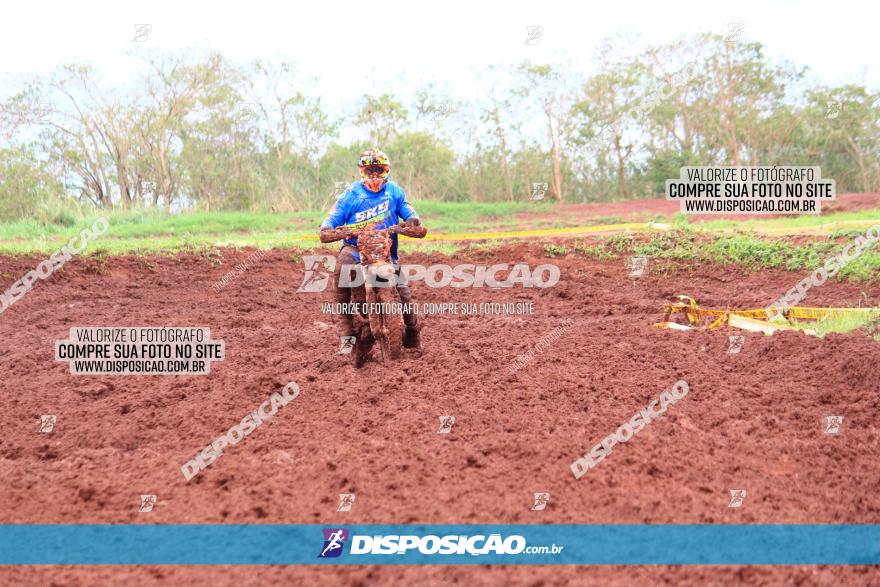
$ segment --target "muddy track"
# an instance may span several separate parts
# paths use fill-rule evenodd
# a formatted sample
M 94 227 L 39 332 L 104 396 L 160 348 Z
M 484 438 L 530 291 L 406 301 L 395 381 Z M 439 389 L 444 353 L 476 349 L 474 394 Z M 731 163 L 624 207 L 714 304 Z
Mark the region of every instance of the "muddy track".
M 222 266 L 197 255 L 75 259 L 0 316 L 0 417 L 5 434 L 0 439 L 0 475 L 5 481 L 0 518 L 12 523 L 880 523 L 880 445 L 880 346 L 859 333 L 816 339 L 792 332 L 770 337 L 748 333 L 741 353 L 728 354 L 728 332 L 677 332 L 655 329 L 664 301 L 684 293 L 711 307 L 760 307 L 774 300 L 803 276 L 796 273 L 674 263 L 634 283 L 623 260 L 595 261 L 578 257 L 545 258 L 542 245 L 521 243 L 490 251 L 462 251 L 451 257 L 403 253 L 405 263 L 559 263 L 562 280 L 550 289 L 432 289 L 419 282 L 413 286 L 416 303 L 533 302 L 534 315 L 424 316 L 422 357 L 409 350 L 392 368 L 372 363 L 357 371 L 340 355 L 332 317 L 321 314 L 320 303 L 333 301 L 331 293 L 297 294 L 304 267 L 289 251 L 273 251 L 216 293 L 210 288 L 250 252 L 224 249 Z M 788 582 L 878 584 L 877 568 L 756 567 L 442 568 L 359 568 L 57 567 L 0 569 L 0 584 L 84 584 L 106 581 L 272 584 L 301 580 L 313 584 L 397 584 L 419 580 L 481 584 L 630 584 L 635 580 L 697 584 L 743 581 L 752 584 Z M 206 376 L 73 376 L 54 356 L 54 340 L 66 338 L 70 326 L 207 326 L 226 343 L 227 357 Z M 569 464 L 680 378 L 690 383 L 690 395 L 578 481 L 569 471 Z M 296 400 L 187 484 L 180 465 L 290 380 L 303 390 Z M 865 299 L 880 306 L 880 286 L 831 283 L 809 290 L 809 305 L 850 305 Z M 507 366 L 570 318 L 574 324 L 555 342 L 513 374 Z M 0 274 L 7 285 L 34 267 L 40 258 L 0 258 Z M 823 434 L 823 419 L 830 415 L 844 415 L 843 434 Z M 544 512 L 530 512 L 532 492 L 550 491 L 552 500 Z M 730 488 L 748 489 L 743 508 L 727 508 Z M 352 512 L 335 512 L 340 492 L 358 495 Z M 140 493 L 159 496 L 153 513 L 138 513 Z M 53 433 L 38 433 L 41 414 L 59 416 Z M 440 415 L 455 415 L 453 433 L 437 434 Z

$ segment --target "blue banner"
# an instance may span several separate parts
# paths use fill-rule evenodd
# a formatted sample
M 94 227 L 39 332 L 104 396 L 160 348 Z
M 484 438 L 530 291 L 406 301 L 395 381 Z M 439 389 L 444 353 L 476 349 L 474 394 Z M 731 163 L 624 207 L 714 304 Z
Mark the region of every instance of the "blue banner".
M 705 564 L 718 565 L 763 564 L 880 564 L 880 525 L 386 525 L 363 524 L 293 525 L 176 524 L 158 525 L 21 525 L 0 525 L 0 564 L 254 564 L 258 565 L 343 564 Z

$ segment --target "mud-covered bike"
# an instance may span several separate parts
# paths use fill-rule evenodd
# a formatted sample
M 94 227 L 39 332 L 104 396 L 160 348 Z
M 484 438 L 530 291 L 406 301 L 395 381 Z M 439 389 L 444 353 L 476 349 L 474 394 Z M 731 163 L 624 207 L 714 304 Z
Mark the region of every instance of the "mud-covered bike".
M 360 263 L 356 269 L 363 273 L 355 279 L 351 292 L 351 303 L 356 310 L 352 315 L 352 324 L 357 341 L 354 357 L 356 366 L 363 365 L 374 344 L 378 343 L 381 363 L 400 358 L 404 334 L 403 312 L 411 310 L 403 306 L 396 284 L 399 277 L 391 259 L 392 234 L 401 234 L 415 238 L 423 238 L 428 231 L 424 226 L 407 223 L 402 223 L 385 228 L 378 224 L 367 224 L 358 228 L 342 227 L 333 230 L 347 236 L 356 236 Z

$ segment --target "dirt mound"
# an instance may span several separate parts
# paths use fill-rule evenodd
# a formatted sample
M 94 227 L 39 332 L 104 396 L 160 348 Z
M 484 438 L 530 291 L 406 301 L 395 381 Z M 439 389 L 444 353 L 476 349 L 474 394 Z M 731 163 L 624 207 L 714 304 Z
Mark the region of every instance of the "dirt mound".
M 408 353 L 393 366 L 370 363 L 358 371 L 336 352 L 339 340 L 320 304 L 333 301 L 331 292 L 298 295 L 304 265 L 292 252 L 273 251 L 215 293 L 212 287 L 250 252 L 223 250 L 221 264 L 192 253 L 175 257 L 75 259 L 0 316 L 0 420 L 6 433 L 0 439 L 0 476 L 7 481 L 0 512 L 7 523 L 880 523 L 880 466 L 876 458 L 880 346 L 859 333 L 817 339 L 793 332 L 771 337 L 747 333 L 742 352 L 730 355 L 728 336 L 742 331 L 682 332 L 655 329 L 663 302 L 684 293 L 711 307 L 758 307 L 775 300 L 802 276 L 782 271 L 747 272 L 738 268 L 679 264 L 633 282 L 623 260 L 597 261 L 574 257 L 546 258 L 540 245 L 519 243 L 497 250 L 433 256 L 403 253 L 405 263 L 557 263 L 562 279 L 555 288 L 435 288 L 413 284 L 416 303 L 534 303 L 534 315 L 425 315 L 422 358 Z M 211 583 L 238 576 L 280 585 L 296 577 L 315 584 L 401 583 L 424 577 L 478 584 L 521 582 L 622 584 L 638 577 L 695 584 L 736 582 L 830 581 L 831 569 L 768 567 L 744 568 L 379 568 L 319 569 L 154 567 L 3 569 L 0 582 L 86 584 L 108 581 Z M 72 376 L 65 363 L 54 361 L 54 345 L 73 326 L 210 326 L 213 338 L 225 340 L 227 357 L 206 376 Z M 290 380 L 299 383 L 301 396 L 188 483 L 179 467 Z M 568 465 L 681 378 L 690 383 L 690 394 L 578 481 Z M 863 293 L 880 306 L 880 286 L 830 283 L 809 292 L 810 305 L 855 305 Z M 0 258 L 0 272 L 9 283 L 35 266 L 39 259 Z M 508 368 L 569 321 L 574 322 L 516 371 Z M 846 568 L 847 583 L 878 582 L 876 569 Z M 551 492 L 546 511 L 531 511 L 532 492 Z M 352 512 L 336 512 L 339 493 L 357 494 Z M 826 416 L 844 416 L 841 434 L 824 434 Z M 730 489 L 748 490 L 742 508 L 728 508 Z M 138 512 L 140 494 L 159 496 L 153 512 Z M 54 431 L 39 433 L 40 415 L 58 415 Z M 456 416 L 451 434 L 437 434 L 441 415 Z

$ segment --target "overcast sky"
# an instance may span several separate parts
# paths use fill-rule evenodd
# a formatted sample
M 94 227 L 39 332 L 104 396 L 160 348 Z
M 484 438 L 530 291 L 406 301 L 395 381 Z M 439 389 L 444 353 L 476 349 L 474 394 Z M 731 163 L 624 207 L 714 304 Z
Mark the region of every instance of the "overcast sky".
M 73 61 L 93 63 L 112 83 L 126 83 L 137 65 L 131 53 L 147 48 L 174 51 L 193 48 L 216 49 L 238 63 L 256 58 L 295 60 L 305 72 L 320 79 L 314 92 L 332 104 L 347 103 L 365 93 L 394 92 L 393 82 L 404 79 L 410 88 L 432 80 L 447 88 L 454 97 L 465 98 L 478 89 L 476 72 L 489 64 L 515 63 L 527 58 L 539 61 L 576 63 L 589 72 L 598 41 L 619 32 L 637 33 L 645 42 L 661 42 L 704 31 L 727 32 L 728 22 L 744 23 L 743 37 L 763 42 L 771 59 L 784 58 L 809 67 L 814 78 L 830 84 L 853 82 L 879 89 L 877 7 L 871 2 L 658 2 L 654 1 L 562 2 L 543 0 L 489 2 L 474 0 L 352 2 L 335 0 L 308 3 L 248 0 L 213 2 L 151 0 L 147 2 L 5 2 L 0 23 L 0 73 L 0 93 L 6 94 L 7 74 L 44 73 L 60 63 Z M 526 44 L 528 26 L 543 26 L 543 34 L 535 44 Z M 149 24 L 151 31 L 142 42 L 135 42 L 135 24 Z

